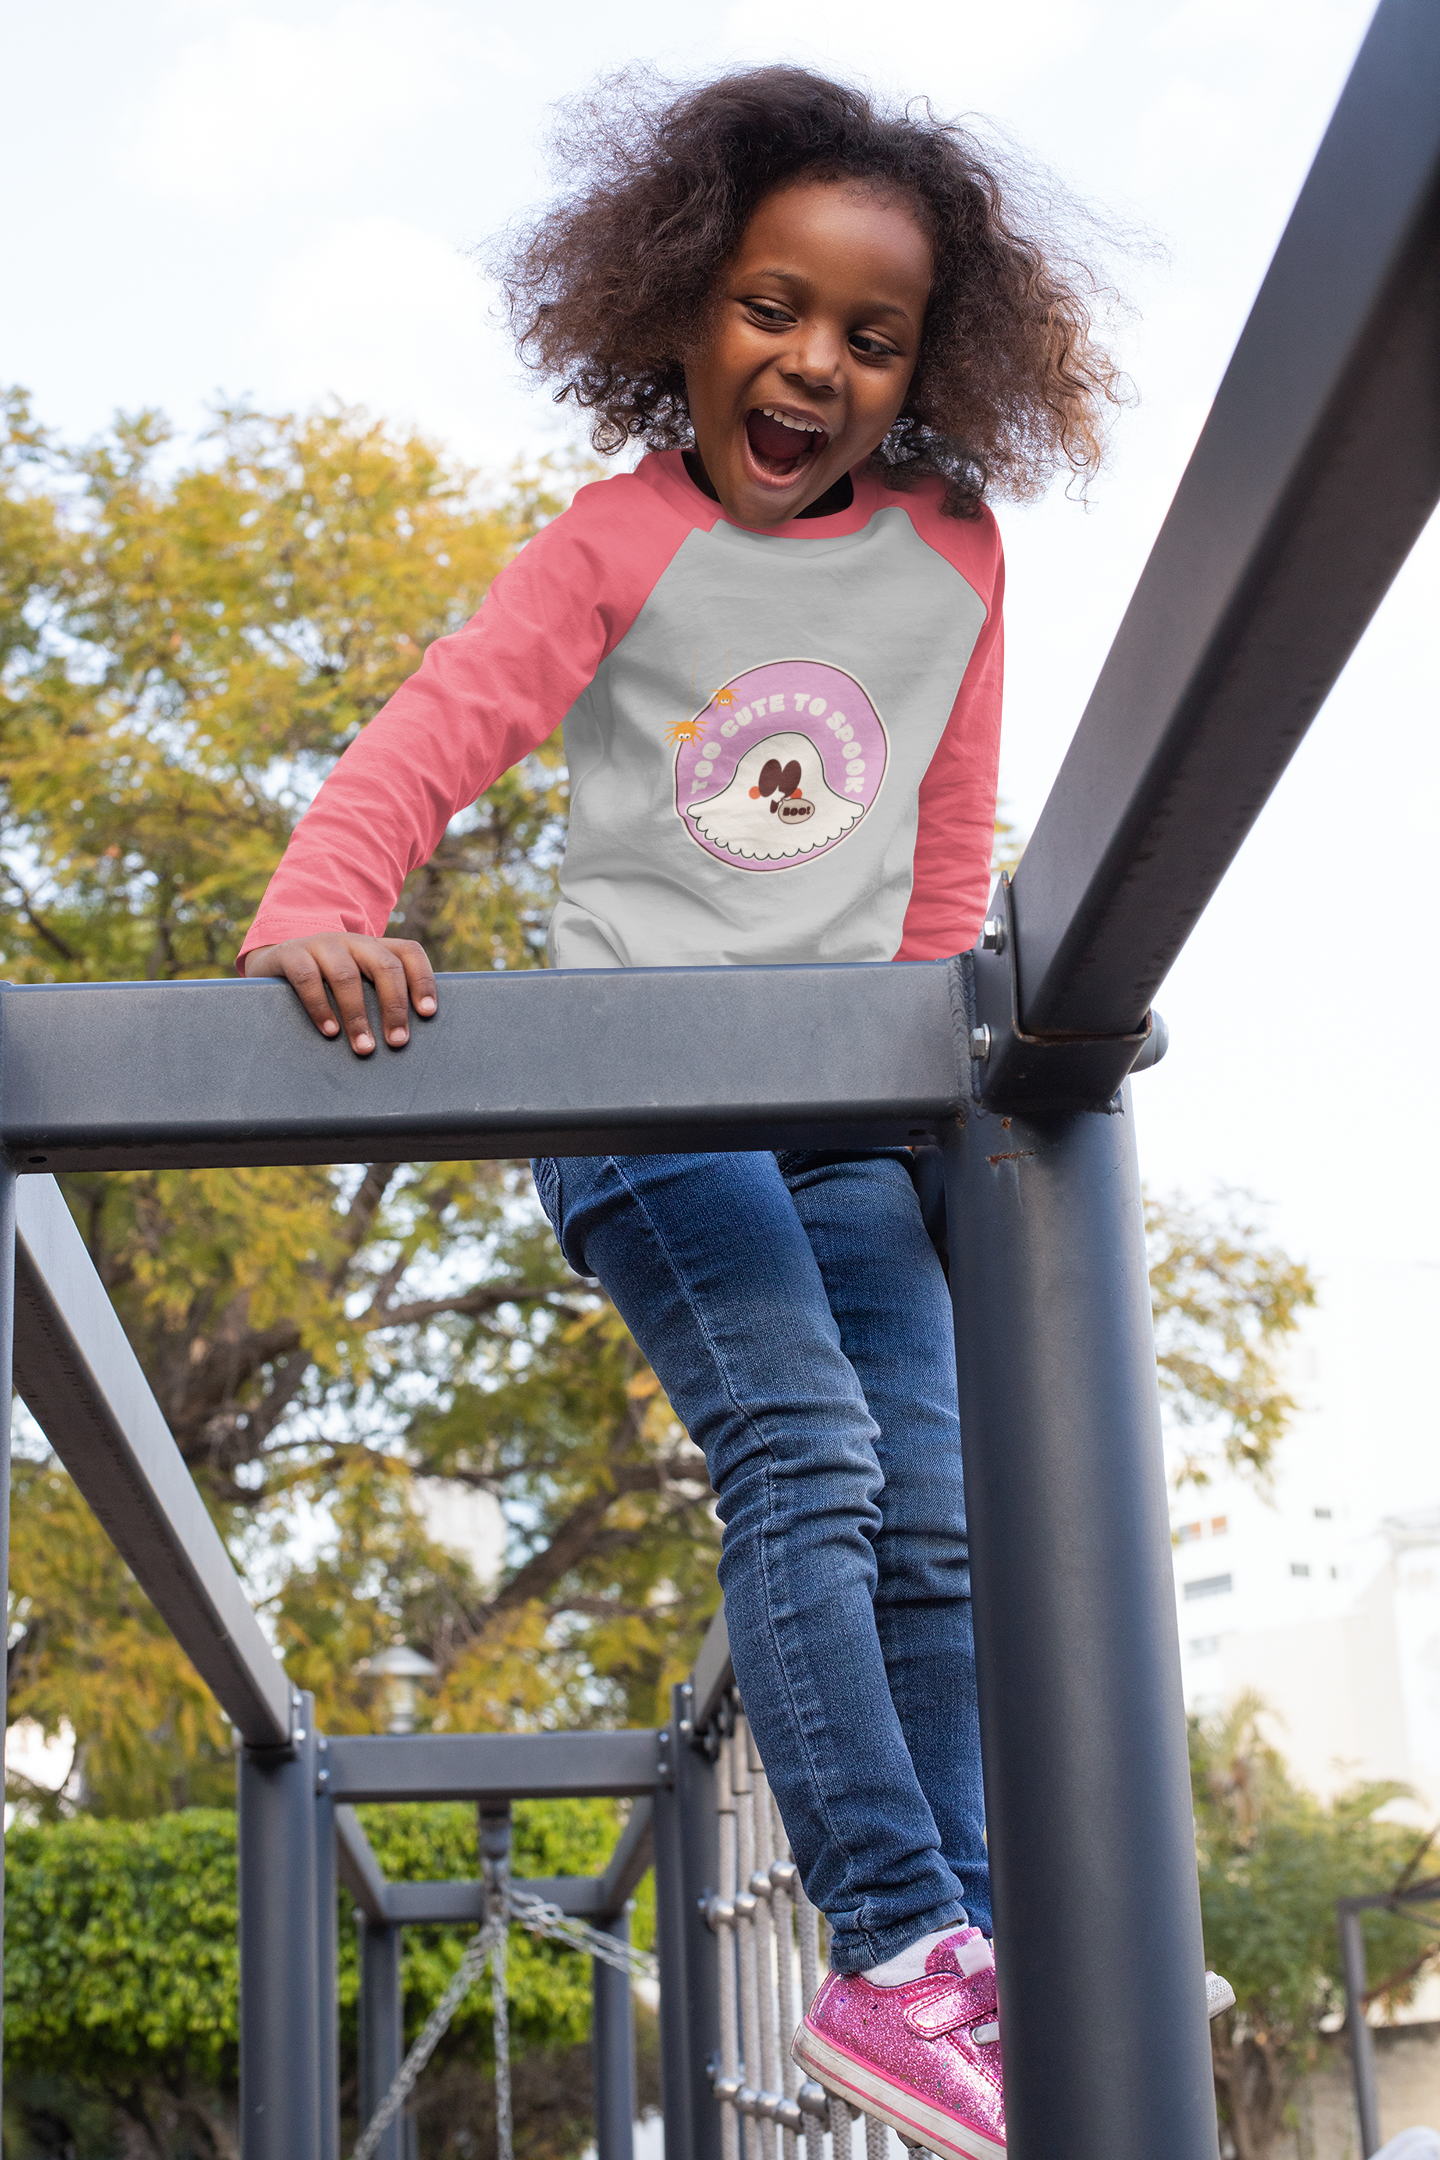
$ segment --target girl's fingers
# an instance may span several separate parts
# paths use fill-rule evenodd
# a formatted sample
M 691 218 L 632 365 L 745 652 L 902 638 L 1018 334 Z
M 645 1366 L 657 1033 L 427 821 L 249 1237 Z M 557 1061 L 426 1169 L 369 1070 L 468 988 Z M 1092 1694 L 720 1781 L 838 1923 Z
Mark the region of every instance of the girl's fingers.
M 408 983 L 410 998 L 417 1013 L 429 1018 L 438 1009 L 438 991 L 434 975 L 427 957 L 422 947 L 413 941 L 406 941 L 397 947 Z
M 339 1011 L 340 1022 L 352 1050 L 359 1055 L 369 1055 L 376 1047 L 364 999 L 362 974 L 347 946 L 341 945 L 338 951 L 327 951 L 320 965 Z
M 408 1041 L 410 1005 L 425 1018 L 437 1011 L 439 993 L 424 949 L 414 942 L 327 934 L 311 938 L 290 940 L 252 954 L 246 972 L 282 974 L 295 990 L 310 1018 L 322 1034 L 334 1038 L 342 1029 L 354 1053 L 368 1057 L 376 1048 L 376 1036 L 365 1004 L 364 979 L 373 981 L 380 1011 L 380 1033 L 389 1047 L 400 1048 Z M 340 1014 L 337 1022 L 330 998 Z
M 297 945 L 292 952 L 284 953 L 280 967 L 274 971 L 282 973 L 296 992 L 306 1012 L 322 1034 L 333 1038 L 340 1030 L 326 992 L 324 977 L 313 956 L 302 946 Z
M 403 1046 L 409 1038 L 409 1004 L 407 972 L 396 952 L 380 941 L 373 941 L 364 952 L 362 965 L 375 986 L 380 1009 L 381 1027 L 386 1043 L 393 1047 Z

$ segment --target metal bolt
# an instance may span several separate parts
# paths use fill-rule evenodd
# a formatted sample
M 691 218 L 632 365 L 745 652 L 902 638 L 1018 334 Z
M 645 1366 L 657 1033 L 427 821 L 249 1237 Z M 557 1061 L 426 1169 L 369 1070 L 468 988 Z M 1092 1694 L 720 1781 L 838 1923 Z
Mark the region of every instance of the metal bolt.
M 793 1894 L 798 1882 L 798 1869 L 793 1860 L 777 1859 L 770 1864 L 769 1879 L 775 1889 L 785 1894 Z
M 768 1901 L 772 1894 L 773 1885 L 768 1873 L 757 1869 L 749 1879 L 747 1887 L 750 1894 L 755 1898 Z
M 988 1059 L 991 1047 L 991 1031 L 988 1025 L 983 1023 L 971 1028 L 969 1035 L 969 1048 L 972 1059 L 983 1062 Z
M 983 950 L 999 953 L 1003 951 L 1005 942 L 1005 925 L 1002 917 L 989 917 L 983 923 L 981 942 Z

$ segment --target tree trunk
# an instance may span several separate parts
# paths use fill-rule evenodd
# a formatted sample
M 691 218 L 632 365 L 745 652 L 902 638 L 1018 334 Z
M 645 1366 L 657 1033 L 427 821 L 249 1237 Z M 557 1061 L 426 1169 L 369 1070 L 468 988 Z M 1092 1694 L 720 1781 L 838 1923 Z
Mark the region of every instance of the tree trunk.
M 1269 2160 L 1284 2130 L 1284 2116 L 1301 2068 L 1289 2050 L 1269 2038 L 1252 2036 L 1228 2041 L 1212 2028 L 1212 2051 L 1216 2086 L 1222 2114 L 1236 2148 L 1237 2160 Z

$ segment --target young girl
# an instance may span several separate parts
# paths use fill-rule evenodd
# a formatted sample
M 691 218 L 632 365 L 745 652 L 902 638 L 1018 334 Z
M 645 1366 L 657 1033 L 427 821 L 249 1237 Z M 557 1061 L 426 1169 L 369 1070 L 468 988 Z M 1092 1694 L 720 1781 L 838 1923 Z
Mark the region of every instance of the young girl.
M 574 150 L 577 185 L 518 248 L 507 284 L 522 351 L 595 418 L 597 448 L 650 447 L 637 469 L 584 489 L 499 578 L 471 624 L 442 641 L 343 757 L 298 828 L 242 950 L 246 973 L 287 976 L 321 1031 L 373 1053 L 360 978 L 374 982 L 388 1048 L 437 1008 L 436 982 L 418 945 L 383 935 L 406 875 L 432 853 L 451 819 L 563 722 L 572 805 L 549 947 L 553 966 L 590 968 L 939 959 L 975 941 L 988 891 L 1000 726 L 1002 554 L 986 491 L 1032 492 L 1058 467 L 1091 470 L 1114 370 L 1091 341 L 1084 280 L 1017 232 L 996 178 L 960 131 L 790 67 L 735 75 L 669 101 L 634 93 Z M 945 1279 L 923 1226 L 904 1148 L 536 1160 L 535 1185 L 569 1262 L 608 1290 L 707 1461 L 725 1530 L 720 1570 L 737 1681 L 808 1893 L 828 1917 L 833 1971 L 795 2040 L 797 2060 L 942 2154 L 996 2155 L 1004 2138 L 952 1328 Z

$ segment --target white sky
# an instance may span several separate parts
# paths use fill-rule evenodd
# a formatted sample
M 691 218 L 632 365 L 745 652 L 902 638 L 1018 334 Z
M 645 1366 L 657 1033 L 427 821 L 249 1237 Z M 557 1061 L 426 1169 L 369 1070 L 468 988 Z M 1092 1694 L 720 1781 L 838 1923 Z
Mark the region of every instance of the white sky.
M 4 189 L 11 208 L 0 377 L 28 384 L 44 417 L 74 437 L 100 428 L 116 406 L 159 405 L 190 430 L 215 392 L 302 406 L 332 394 L 422 426 L 489 468 L 574 438 L 509 357 L 467 251 L 545 189 L 539 146 L 553 102 L 632 58 L 688 75 L 730 62 L 795 57 L 989 118 L 1107 211 L 1164 244 L 1122 268 L 1138 317 L 1122 331 L 1121 352 L 1142 393 L 1088 512 L 1062 498 L 1008 513 L 1010 682 L 1003 792 L 1021 826 L 1033 824 L 1369 18 L 1366 0 L 919 0 L 831 0 L 820 32 L 757 0 L 700 11 L 639 0 L 499 7 L 444 0 L 299 0 L 246 7 L 233 0 L 54 0 L 8 13 Z M 1174 1039 L 1166 1066 L 1136 1084 L 1144 1165 L 1154 1187 L 1246 1186 L 1271 1202 L 1274 1232 L 1324 1280 L 1306 1392 L 1351 1473 L 1357 1515 L 1440 1499 L 1431 1363 L 1440 1275 L 1440 1142 L 1425 1110 L 1439 1046 L 1427 965 L 1436 892 L 1435 531 L 1415 554 L 1159 1000 Z

